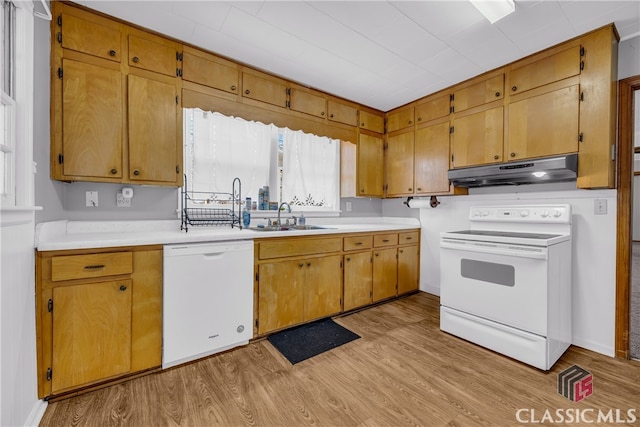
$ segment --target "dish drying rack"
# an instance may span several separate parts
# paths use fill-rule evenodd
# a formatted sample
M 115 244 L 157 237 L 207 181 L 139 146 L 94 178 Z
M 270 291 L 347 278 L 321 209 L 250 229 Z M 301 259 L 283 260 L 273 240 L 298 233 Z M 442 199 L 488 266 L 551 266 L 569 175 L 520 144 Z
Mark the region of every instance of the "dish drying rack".
M 181 230 L 188 232 L 188 226 L 225 226 L 229 225 L 233 228 L 237 226 L 242 230 L 241 213 L 242 206 L 241 189 L 241 183 L 240 179 L 236 177 L 232 183 L 232 190 L 230 193 L 220 192 L 211 192 L 189 191 L 186 174 L 184 180 L 184 185 L 182 189 Z M 229 204 L 230 208 L 222 207 Z M 209 206 L 214 204 L 216 207 Z

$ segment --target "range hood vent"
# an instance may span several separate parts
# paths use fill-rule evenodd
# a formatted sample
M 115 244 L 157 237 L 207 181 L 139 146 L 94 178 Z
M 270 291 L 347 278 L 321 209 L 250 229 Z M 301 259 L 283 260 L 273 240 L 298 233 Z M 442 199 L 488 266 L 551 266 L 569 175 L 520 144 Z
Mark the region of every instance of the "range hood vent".
M 448 171 L 448 177 L 453 186 L 468 188 L 502 185 L 515 185 L 569 181 L 577 179 L 577 154 L 569 154 L 562 156 L 530 160 L 518 162 L 453 169 Z

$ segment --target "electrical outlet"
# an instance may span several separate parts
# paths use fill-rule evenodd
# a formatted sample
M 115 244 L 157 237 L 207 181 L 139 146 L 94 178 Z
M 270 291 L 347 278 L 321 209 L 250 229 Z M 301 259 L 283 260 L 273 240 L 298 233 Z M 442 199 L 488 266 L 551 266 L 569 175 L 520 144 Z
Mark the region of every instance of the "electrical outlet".
M 97 207 L 99 206 L 98 201 L 98 192 L 96 191 L 86 191 L 86 199 L 85 199 L 87 208 L 88 207 Z
M 594 214 L 597 215 L 603 215 L 607 214 L 607 200 L 605 199 L 595 199 L 594 202 Z
M 347 212 L 351 212 L 352 210 L 352 202 L 348 201 L 346 203 L 346 210 Z
M 131 198 L 125 198 L 122 193 L 122 191 L 118 191 L 116 194 L 116 206 L 120 208 L 130 208 L 131 206 Z

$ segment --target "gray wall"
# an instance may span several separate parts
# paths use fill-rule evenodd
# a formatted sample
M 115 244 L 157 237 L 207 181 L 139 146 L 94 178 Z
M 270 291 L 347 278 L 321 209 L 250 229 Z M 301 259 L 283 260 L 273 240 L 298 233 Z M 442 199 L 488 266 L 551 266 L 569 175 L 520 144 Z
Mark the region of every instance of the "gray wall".
M 620 42 L 619 46 L 618 77 L 619 80 L 638 75 L 640 75 L 640 35 Z

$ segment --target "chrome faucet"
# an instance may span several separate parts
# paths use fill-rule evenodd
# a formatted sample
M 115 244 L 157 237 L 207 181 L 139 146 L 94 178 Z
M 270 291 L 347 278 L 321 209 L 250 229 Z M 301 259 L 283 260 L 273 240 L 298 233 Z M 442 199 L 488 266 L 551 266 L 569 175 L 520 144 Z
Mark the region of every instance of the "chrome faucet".
M 278 208 L 277 217 L 277 225 L 280 226 L 281 224 L 281 210 L 284 205 L 286 205 L 288 209 L 288 213 L 291 213 L 292 211 L 290 205 L 286 202 L 282 202 Z

